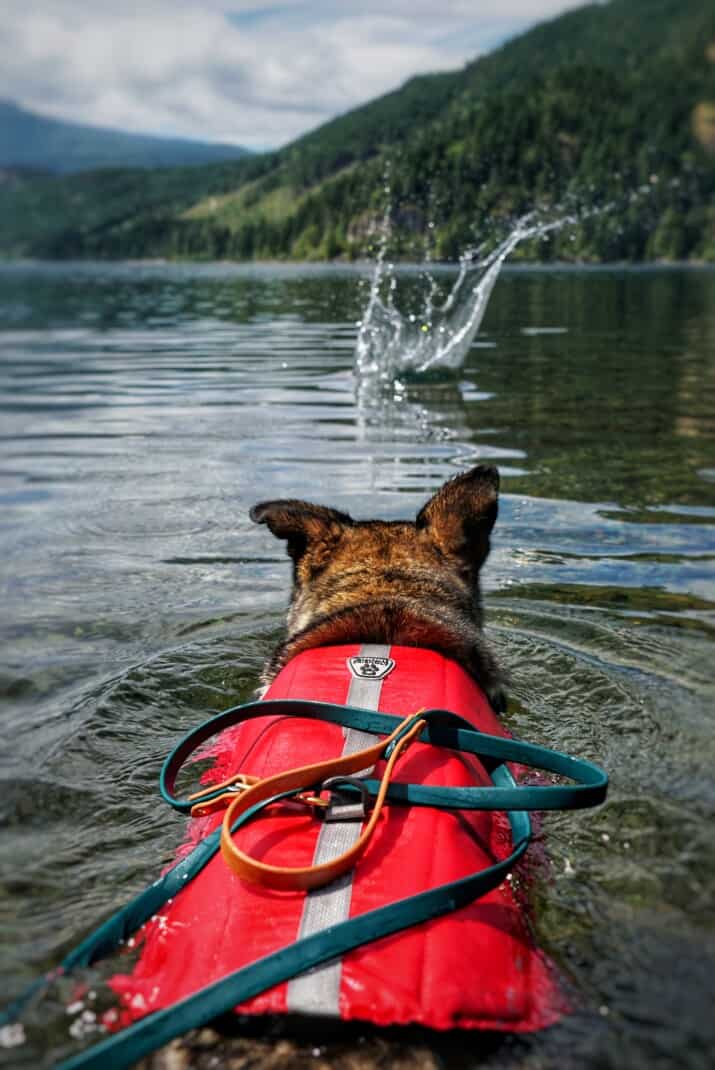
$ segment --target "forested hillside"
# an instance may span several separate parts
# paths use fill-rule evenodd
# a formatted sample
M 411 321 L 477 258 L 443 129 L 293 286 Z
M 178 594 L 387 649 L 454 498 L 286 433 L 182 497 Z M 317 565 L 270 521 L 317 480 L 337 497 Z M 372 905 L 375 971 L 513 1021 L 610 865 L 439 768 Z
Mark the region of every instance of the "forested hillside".
M 434 257 L 454 258 L 494 220 L 504 223 L 537 205 L 555 212 L 609 204 L 609 211 L 584 213 L 581 223 L 521 252 L 524 256 L 594 259 L 715 259 L 715 8 L 698 0 L 613 0 L 579 9 L 539 26 L 458 72 L 417 77 L 402 88 L 330 122 L 278 152 L 233 163 L 181 170 L 107 171 L 53 179 L 9 178 L 0 190 L 0 250 L 9 255 L 64 256 L 247 258 L 323 258 L 364 256 L 374 223 L 385 208 L 385 173 L 389 174 L 396 255 L 420 257 L 429 233 Z

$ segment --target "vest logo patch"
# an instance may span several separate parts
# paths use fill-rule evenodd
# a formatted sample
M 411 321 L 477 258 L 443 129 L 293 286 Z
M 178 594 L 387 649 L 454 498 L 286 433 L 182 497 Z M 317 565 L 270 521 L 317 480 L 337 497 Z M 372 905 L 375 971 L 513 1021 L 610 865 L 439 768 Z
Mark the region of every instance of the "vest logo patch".
M 392 658 L 373 656 L 361 656 L 347 658 L 348 666 L 353 677 L 361 679 L 382 680 L 395 668 L 395 662 Z

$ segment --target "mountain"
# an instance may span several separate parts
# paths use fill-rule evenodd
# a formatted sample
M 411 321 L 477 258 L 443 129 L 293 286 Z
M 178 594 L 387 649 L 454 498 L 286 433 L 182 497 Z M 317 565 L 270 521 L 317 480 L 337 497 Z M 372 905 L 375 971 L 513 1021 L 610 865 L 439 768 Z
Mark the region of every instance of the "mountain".
M 577 208 L 582 220 L 546 241 L 520 247 L 521 256 L 588 260 L 715 259 L 715 8 L 698 0 L 612 0 L 578 9 L 536 27 L 459 71 L 412 78 L 405 86 L 329 122 L 277 152 L 218 165 L 145 171 L 119 170 L 50 178 L 14 176 L 0 186 L 0 250 L 7 255 L 116 257 L 275 258 L 311 259 L 364 256 L 386 202 L 384 187 L 389 173 L 393 255 L 418 259 L 425 254 L 425 234 L 430 234 L 432 256 L 451 260 L 488 230 L 506 229 L 513 218 L 537 205 L 557 214 Z
M 215 161 L 240 158 L 248 154 L 248 150 L 234 145 L 205 143 L 191 140 L 132 134 L 49 118 L 27 111 L 12 101 L 0 100 L 0 169 L 22 171 L 45 171 L 61 174 L 108 167 L 154 167 L 210 163 Z

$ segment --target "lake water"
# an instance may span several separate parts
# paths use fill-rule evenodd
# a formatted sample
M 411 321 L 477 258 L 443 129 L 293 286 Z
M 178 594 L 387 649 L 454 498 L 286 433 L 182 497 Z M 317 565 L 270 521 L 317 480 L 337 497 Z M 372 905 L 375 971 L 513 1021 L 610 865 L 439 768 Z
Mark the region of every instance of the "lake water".
M 247 520 L 250 504 L 270 496 L 308 497 L 366 517 L 411 517 L 442 480 L 479 461 L 499 464 L 504 494 L 492 552 L 484 572 L 489 634 L 512 678 L 508 724 L 519 736 L 603 763 L 612 777 L 609 801 L 597 811 L 548 817 L 543 822 L 553 873 L 538 891 L 536 929 L 577 995 L 579 1010 L 562 1025 L 533 1039 L 487 1043 L 475 1034 L 421 1041 L 450 1067 L 709 1067 L 715 1038 L 713 642 L 715 595 L 715 271 L 702 269 L 505 269 L 464 368 L 451 377 L 411 382 L 395 399 L 356 389 L 352 374 L 356 327 L 365 299 L 365 270 L 322 266 L 6 265 L 0 266 L 1 732 L 2 990 L 13 994 L 158 873 L 182 836 L 183 820 L 158 804 L 155 787 L 160 762 L 178 737 L 212 712 L 248 698 L 282 629 L 291 572 L 281 544 Z M 41 1066 L 73 1048 L 60 991 L 30 1011 L 24 1045 L 0 1052 L 6 1066 Z

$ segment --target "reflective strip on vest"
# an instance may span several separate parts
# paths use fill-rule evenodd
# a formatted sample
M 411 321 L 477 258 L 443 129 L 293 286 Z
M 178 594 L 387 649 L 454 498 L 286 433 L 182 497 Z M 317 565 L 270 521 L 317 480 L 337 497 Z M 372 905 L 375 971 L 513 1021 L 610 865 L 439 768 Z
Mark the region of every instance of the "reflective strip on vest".
M 336 959 L 292 979 L 287 985 L 287 1011 L 332 1016 L 339 1016 L 339 997 L 342 969 L 342 959 Z M 349 918 L 354 870 L 323 888 L 312 891 L 306 897 L 297 939 L 304 938 Z M 313 858 L 313 865 L 319 865 L 349 850 L 359 837 L 363 825 L 357 820 L 322 824 Z M 383 679 L 360 678 L 352 675 L 347 700 L 348 705 L 378 711 Z M 354 729 L 344 729 L 343 756 L 375 744 L 375 735 Z M 360 656 L 389 658 L 390 646 L 365 643 L 360 650 Z M 365 769 L 359 775 L 368 775 L 373 769 Z

